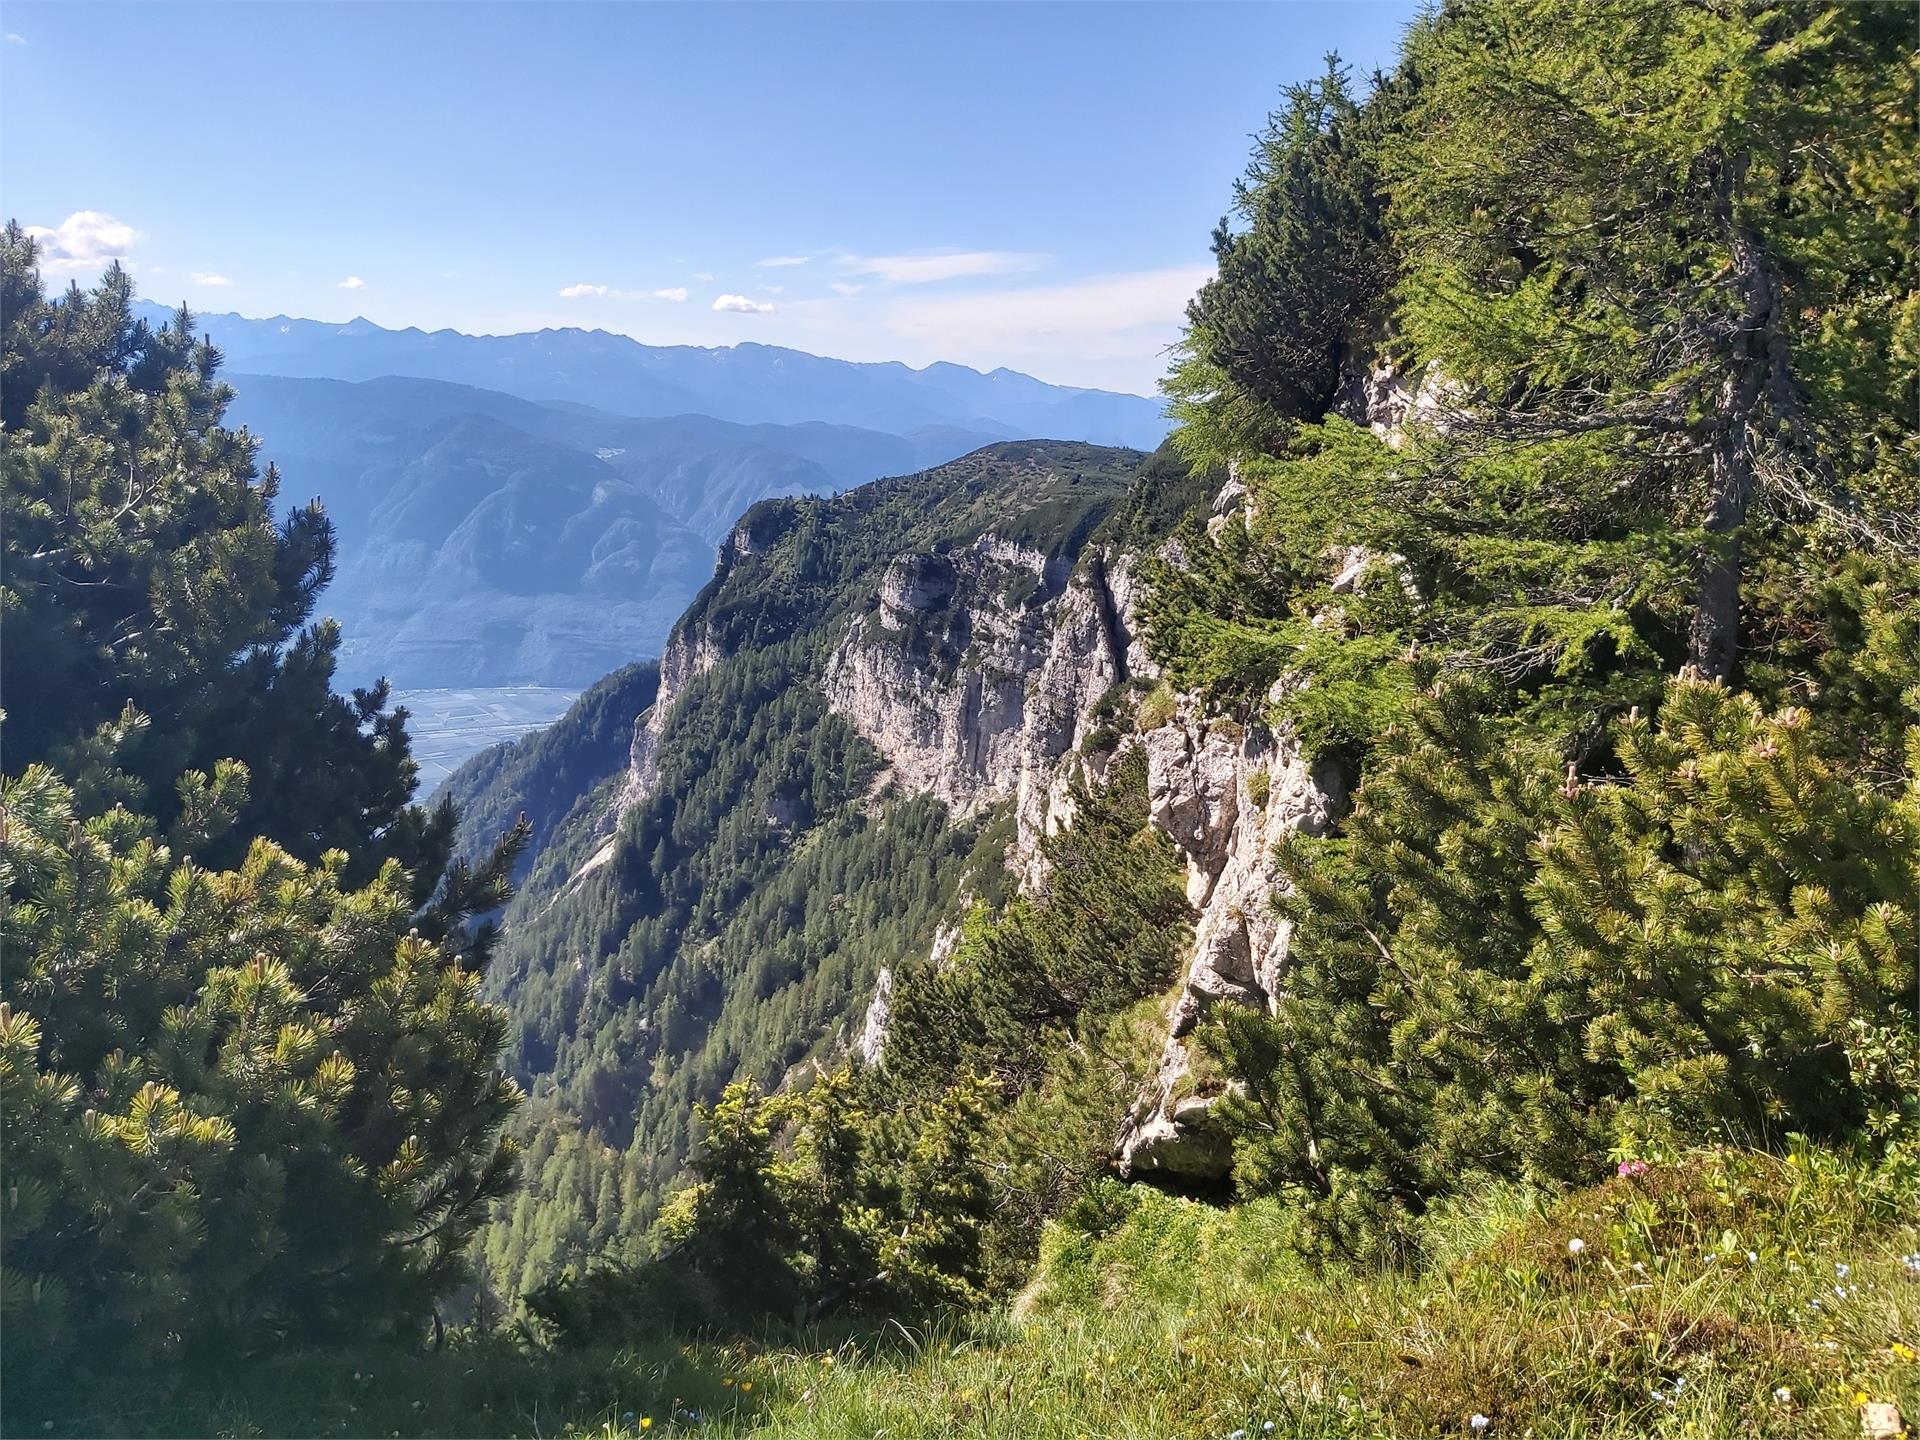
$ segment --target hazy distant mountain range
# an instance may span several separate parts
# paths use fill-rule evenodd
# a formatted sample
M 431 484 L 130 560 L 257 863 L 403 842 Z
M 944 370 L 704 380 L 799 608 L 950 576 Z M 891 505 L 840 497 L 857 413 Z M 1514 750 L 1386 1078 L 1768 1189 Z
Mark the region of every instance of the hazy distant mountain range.
M 1052 385 L 1005 368 L 986 373 L 942 362 L 917 370 L 897 362 L 855 363 L 752 342 L 728 347 L 650 346 L 623 335 L 569 328 L 503 336 L 474 336 L 453 331 L 389 330 L 360 317 L 343 325 L 285 317 L 250 319 L 234 315 L 201 315 L 198 324 L 226 354 L 229 372 L 360 380 L 404 374 L 481 387 L 537 401 L 570 401 L 629 416 L 705 415 L 743 423 L 793 424 L 817 420 L 903 434 L 931 427 L 956 427 L 998 438 L 1047 437 L 1152 448 L 1167 432 L 1160 401 L 1133 395 Z M 165 307 L 148 305 L 145 313 L 161 318 Z
M 322 604 L 345 628 L 342 682 L 357 685 L 385 673 L 405 688 L 536 683 L 578 687 L 635 658 L 657 654 L 673 621 L 713 572 L 715 548 L 735 517 L 761 497 L 836 492 L 880 475 L 911 473 L 993 441 L 993 435 L 942 427 L 906 437 L 840 425 L 740 425 L 703 416 L 632 418 L 572 404 L 542 404 L 478 388 L 404 376 L 358 382 L 228 373 L 237 395 L 228 417 L 263 437 L 263 457 L 279 465 L 288 502 L 321 496 L 339 532 L 339 571 Z
M 715 548 L 735 517 L 764 497 L 837 492 L 882 476 L 915 473 L 997 441 L 1031 436 L 1152 447 L 1167 430 L 1157 400 L 1053 385 L 1004 369 L 985 374 L 957 365 L 856 364 L 753 343 L 715 349 L 651 346 L 606 332 L 571 329 L 503 336 L 385 329 L 361 318 L 342 325 L 300 319 L 199 315 L 196 326 L 220 347 L 237 398 L 229 417 L 262 437 L 264 458 L 279 464 L 288 503 L 319 495 L 339 529 L 339 573 L 322 606 L 344 625 L 342 684 L 363 684 L 385 673 L 403 688 L 529 684 L 582 686 L 628 661 L 658 653 L 672 623 L 712 573 Z M 141 312 L 157 322 L 172 312 L 145 302 Z

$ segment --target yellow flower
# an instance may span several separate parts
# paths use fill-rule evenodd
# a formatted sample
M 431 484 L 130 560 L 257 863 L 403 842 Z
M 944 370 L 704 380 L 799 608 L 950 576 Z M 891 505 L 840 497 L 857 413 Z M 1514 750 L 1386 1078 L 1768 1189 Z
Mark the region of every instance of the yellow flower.
M 1864 1405 L 1869 1403 L 1870 1396 L 1864 1391 L 1856 1391 L 1853 1398 L 1854 1405 Z
M 735 1384 L 731 1377 L 727 1377 L 723 1379 L 723 1386 L 730 1388 Z
M 749 1381 L 741 1381 L 739 1387 L 742 1392 L 748 1392 L 752 1390 L 753 1386 L 753 1382 Z
M 1895 1341 L 1889 1346 L 1890 1352 L 1898 1359 L 1904 1362 L 1911 1363 L 1916 1360 L 1916 1351 L 1902 1342 Z
M 640 1429 L 644 1431 L 650 1429 L 653 1423 L 651 1416 L 641 1417 L 639 1424 Z

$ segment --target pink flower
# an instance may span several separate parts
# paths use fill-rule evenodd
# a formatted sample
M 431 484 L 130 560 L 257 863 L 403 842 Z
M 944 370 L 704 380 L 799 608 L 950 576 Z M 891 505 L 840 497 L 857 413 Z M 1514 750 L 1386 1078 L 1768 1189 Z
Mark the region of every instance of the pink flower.
M 1617 1174 L 1622 1177 L 1638 1177 L 1647 1174 L 1650 1168 L 1647 1161 L 1637 1159 L 1620 1162 L 1617 1168 Z

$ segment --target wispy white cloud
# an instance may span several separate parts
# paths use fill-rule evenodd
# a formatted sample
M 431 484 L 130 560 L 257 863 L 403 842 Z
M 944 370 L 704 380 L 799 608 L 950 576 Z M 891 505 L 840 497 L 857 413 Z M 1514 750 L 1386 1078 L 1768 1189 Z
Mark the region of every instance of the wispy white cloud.
M 723 294 L 714 301 L 711 308 L 715 311 L 750 314 L 772 314 L 776 308 L 772 303 L 758 302 L 746 296 L 737 294 Z
M 229 287 L 233 283 L 228 277 L 216 273 L 202 272 L 193 272 L 190 276 L 191 282 L 197 286 L 214 288 Z
M 847 273 L 872 277 L 885 283 L 906 285 L 934 283 L 963 278 L 1029 273 L 1045 263 L 1047 256 L 1027 253 L 1000 251 L 929 251 L 893 256 L 846 256 L 841 265 Z
M 15 32 L 6 32 L 4 36 L 5 43 L 15 45 L 25 46 L 29 44 L 28 40 L 22 35 Z
M 559 292 L 560 297 L 566 299 L 581 299 L 588 298 L 630 300 L 635 299 L 653 299 L 677 302 L 685 302 L 688 293 L 685 287 L 675 286 L 646 291 L 628 290 L 605 285 L 582 282 L 567 286 Z
M 125 262 L 134 246 L 144 238 L 134 227 L 105 212 L 88 210 L 72 213 L 56 227 L 28 226 L 25 233 L 38 242 L 41 268 L 46 275 L 71 276 L 83 273 L 96 274 L 113 261 Z
M 769 268 L 780 268 L 801 266 L 810 262 L 812 256 L 779 255 L 761 259 L 755 263 L 758 267 Z
M 866 288 L 864 284 L 841 281 L 829 282 L 829 288 L 841 296 L 851 296 L 859 294 Z
M 1101 383 L 1147 391 L 1165 368 L 1164 349 L 1179 337 L 1186 302 L 1213 273 L 1210 266 L 1189 266 L 1093 277 L 1055 285 L 1017 287 L 962 294 L 897 299 L 884 319 L 894 335 L 951 356 L 974 356 L 974 363 L 1025 363 L 1057 374 L 1066 364 Z
M 356 275 L 350 275 L 337 284 L 337 288 L 348 290 L 357 290 L 365 288 L 366 282 L 360 277 Z

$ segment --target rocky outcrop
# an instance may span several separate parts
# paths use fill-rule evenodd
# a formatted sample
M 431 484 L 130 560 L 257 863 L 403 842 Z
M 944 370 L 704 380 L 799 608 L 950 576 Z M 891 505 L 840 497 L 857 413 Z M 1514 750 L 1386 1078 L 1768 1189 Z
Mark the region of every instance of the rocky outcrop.
M 893 982 L 891 969 L 883 967 L 878 975 L 873 995 L 866 1010 L 860 1035 L 854 1048 L 862 1066 L 870 1068 L 878 1064 L 882 1055 L 888 1030 L 892 1002 Z
M 1353 351 L 1358 358 L 1344 370 L 1331 412 L 1354 424 L 1366 426 L 1390 448 L 1399 450 L 1410 427 L 1422 426 L 1445 432 L 1466 402 L 1466 388 L 1444 374 L 1437 362 L 1409 362 L 1397 360 L 1389 353 L 1382 338 Z
M 674 704 L 681 698 L 689 684 L 725 658 L 725 651 L 705 632 L 690 633 L 684 628 L 675 632 L 661 658 L 660 682 L 654 703 L 636 719 L 626 775 L 615 800 L 613 819 L 616 823 L 651 794 L 659 779 L 658 760 L 660 742 Z
M 1184 982 L 1169 1015 L 1169 1036 L 1156 1079 L 1137 1103 L 1120 1137 L 1122 1169 L 1135 1176 L 1164 1175 L 1190 1182 L 1220 1179 L 1230 1166 L 1230 1145 L 1209 1117 L 1220 1090 L 1197 1069 L 1189 1037 L 1218 1004 L 1235 1003 L 1269 1009 L 1280 989 L 1287 960 L 1289 928 L 1271 902 L 1282 881 L 1272 860 L 1275 845 L 1286 832 L 1324 833 L 1344 800 L 1344 785 L 1337 768 L 1307 765 L 1290 736 L 1260 726 L 1208 720 L 1184 699 L 1172 720 L 1144 735 L 1151 817 L 1177 844 L 1187 864 L 1189 900 L 1197 912 L 1194 945 Z
M 698 620 L 697 608 L 674 630 L 661 657 L 659 683 L 653 704 L 637 718 L 630 747 L 627 773 L 617 793 L 610 818 L 612 830 L 625 815 L 650 795 L 659 780 L 658 753 L 669 715 L 690 684 L 726 658 L 726 650 Z M 735 526 L 719 549 L 715 574 L 724 576 L 740 559 L 763 550 L 780 518 L 777 508 L 762 506 L 749 511 Z

